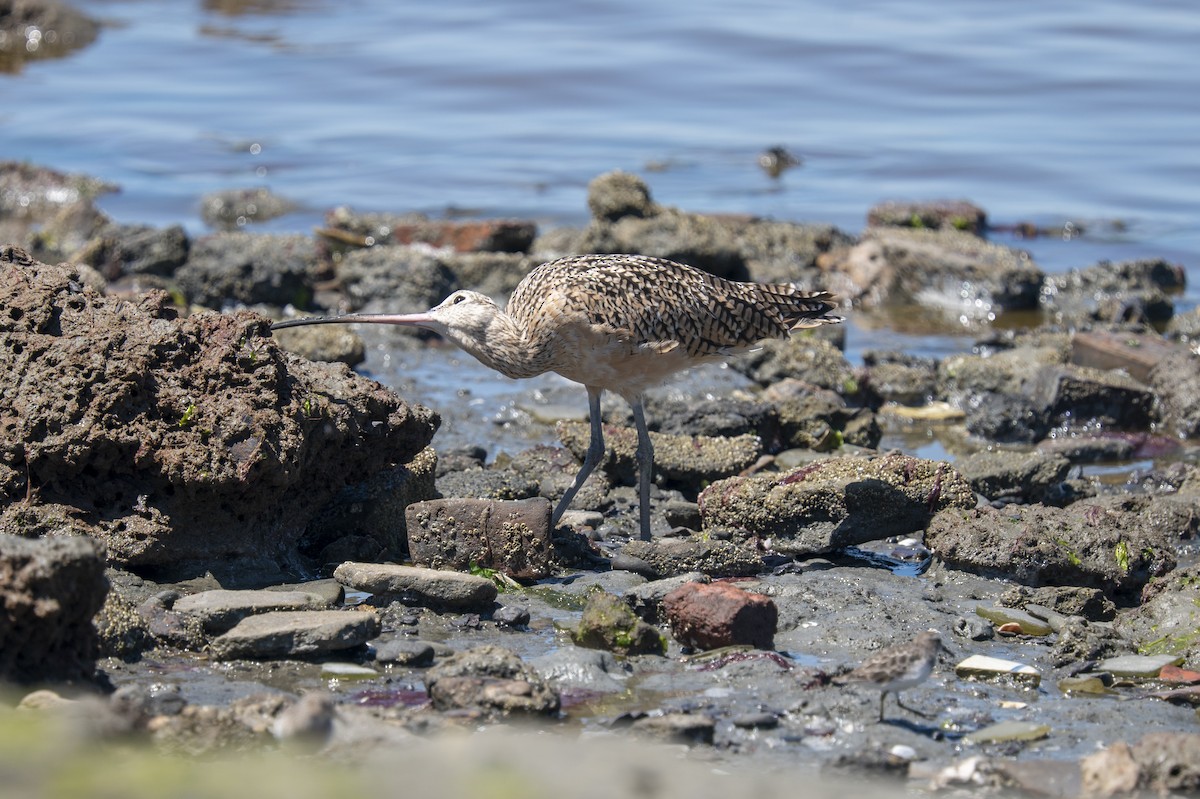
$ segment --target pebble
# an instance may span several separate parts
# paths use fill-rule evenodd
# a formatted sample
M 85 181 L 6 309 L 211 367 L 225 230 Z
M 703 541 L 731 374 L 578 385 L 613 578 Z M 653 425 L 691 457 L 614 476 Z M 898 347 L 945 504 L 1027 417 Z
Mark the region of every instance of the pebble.
M 1057 686 L 1060 691 L 1065 694 L 1109 695 L 1115 693 L 1106 683 L 1102 675 L 1098 674 L 1088 674 L 1064 678 L 1058 681 Z M 1109 675 L 1108 683 L 1111 683 L 1111 675 Z
M 379 676 L 379 672 L 368 667 L 352 663 L 340 662 L 324 662 L 321 667 L 321 675 L 326 678 L 349 679 L 366 679 Z
M 529 611 L 525 608 L 518 605 L 505 605 L 494 611 L 492 615 L 492 620 L 498 624 L 505 626 L 514 628 L 525 627 L 529 624 L 531 617 Z
M 955 619 L 953 630 L 956 635 L 976 641 L 990 640 L 994 637 L 995 631 L 991 622 L 977 616 L 965 616 Z
M 1018 721 L 1006 721 L 988 726 L 964 736 L 963 742 L 974 745 L 1010 741 L 1028 741 L 1037 740 L 1048 736 L 1051 730 L 1049 725 Z
M 1023 685 L 1035 688 L 1040 684 L 1041 676 L 1037 669 L 1022 663 L 981 655 L 972 655 L 955 665 L 955 674 L 962 679 L 971 678 L 985 680 L 1001 677 L 1008 677 Z
M 981 605 L 976 607 L 976 613 L 980 616 L 989 620 L 999 627 L 1006 625 L 1015 624 L 1020 633 L 1028 635 L 1039 636 L 1049 635 L 1053 630 L 1050 624 L 1028 613 L 1017 609 L 995 606 L 985 606 Z
M 376 662 L 412 667 L 421 667 L 428 666 L 433 663 L 435 656 L 435 650 L 433 646 L 426 642 L 405 637 L 397 637 L 384 641 L 377 641 L 373 645 L 374 658 Z
M 779 720 L 777 714 L 767 711 L 760 712 L 748 713 L 733 716 L 730 720 L 731 724 L 736 727 L 748 729 L 772 729 L 778 726 Z
M 1150 678 L 1157 677 L 1164 667 L 1170 665 L 1180 665 L 1184 659 L 1182 655 L 1165 655 L 1125 655 L 1106 659 L 1098 663 L 1094 668 L 1099 671 L 1106 671 L 1118 677 L 1129 677 Z

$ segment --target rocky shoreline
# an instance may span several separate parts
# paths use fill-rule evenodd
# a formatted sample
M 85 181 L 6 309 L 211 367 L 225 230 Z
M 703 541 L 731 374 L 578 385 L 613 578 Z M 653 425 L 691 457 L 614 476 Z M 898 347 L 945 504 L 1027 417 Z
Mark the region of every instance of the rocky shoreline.
M 857 237 L 825 225 L 702 215 L 656 204 L 639 178 L 613 172 L 592 182 L 586 228 L 543 231 L 525 220 L 448 221 L 334 209 L 314 236 L 219 232 L 192 241 L 182 230 L 115 224 L 93 206 L 97 182 L 23 164 L 0 166 L 0 359 L 8 376 L 0 402 L 1 679 L 7 686 L 4 725 L 63 719 L 92 747 L 114 731 L 157 752 L 218 755 L 300 746 L 331 765 L 375 761 L 400 748 L 437 746 L 461 733 L 522 725 L 635 755 L 644 739 L 686 748 L 690 767 L 820 773 L 830 780 L 884 778 L 883 791 L 911 787 L 1093 796 L 1200 789 L 1200 627 L 1196 541 L 1200 488 L 1193 443 L 1200 421 L 1199 315 L 1173 312 L 1185 270 L 1162 260 L 1108 263 L 1048 276 L 1023 252 L 988 240 L 986 214 L 968 203 L 880 206 Z M 851 365 L 835 330 L 773 343 L 704 376 L 706 396 L 680 402 L 664 391 L 647 399 L 657 455 L 652 542 L 635 540 L 633 432 L 623 406 L 605 407 L 608 453 L 558 530 L 549 525 L 550 502 L 568 486 L 586 446 L 587 427 L 572 419 L 526 420 L 557 442 L 491 458 L 483 424 L 475 446 L 439 449 L 441 408 L 426 408 L 353 371 L 368 349 L 355 333 L 330 327 L 269 332 L 269 322 L 290 313 L 425 309 L 460 287 L 505 297 L 530 268 L 559 254 L 630 251 L 681 260 L 733 279 L 784 281 L 836 291 L 851 314 L 894 319 L 919 307 L 925 328 L 977 330 L 973 352 L 939 359 L 878 350 Z M 930 719 L 891 706 L 878 723 L 879 686 L 843 685 L 839 679 L 867 657 L 933 628 L 945 646 L 931 677 L 903 694 Z M 942 441 L 946 461 L 878 447 L 895 430 Z M 235 224 L 270 198 L 230 194 L 206 202 Z M 395 351 L 439 350 L 428 335 L 388 331 L 383 345 Z

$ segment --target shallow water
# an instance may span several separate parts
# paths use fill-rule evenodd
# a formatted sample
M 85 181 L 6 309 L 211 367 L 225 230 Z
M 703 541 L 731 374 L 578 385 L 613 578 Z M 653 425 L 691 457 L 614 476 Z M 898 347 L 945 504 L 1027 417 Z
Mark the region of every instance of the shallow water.
M 587 182 L 616 167 L 643 174 L 658 201 L 688 209 L 832 223 L 857 233 L 871 205 L 888 198 L 964 197 L 984 206 L 996 226 L 1031 220 L 1051 228 L 1071 222 L 1076 233 L 1019 241 L 1001 233 L 996 239 L 1027 248 L 1047 272 L 1136 257 L 1165 257 L 1184 263 L 1193 279 L 1181 308 L 1200 300 L 1200 197 L 1200 103 L 1200 71 L 1193 66 L 1200 16 L 1183 0 L 1144 5 L 1114 0 L 1090 3 L 888 3 L 662 2 L 649 5 L 617 0 L 547 7 L 524 0 L 435 4 L 290 0 L 160 3 L 143 0 L 80 0 L 76 6 L 107 23 L 96 43 L 63 59 L 30 63 L 18 74 L 0 75 L 0 155 L 94 175 L 123 186 L 100 205 L 120 221 L 183 225 L 202 235 L 198 201 L 207 191 L 265 185 L 302 208 L 259 229 L 308 232 L 330 207 L 534 218 L 544 227 L 585 222 Z M 586 408 L 581 391 L 552 376 L 532 385 L 511 383 L 465 358 L 437 352 L 421 360 L 377 346 L 367 367 L 380 379 L 448 414 L 438 445 L 454 444 L 455 415 L 489 419 L 501 450 L 532 389 L 551 402 Z M 845 346 L 852 363 L 873 347 L 940 356 L 969 349 L 974 332 L 932 325 L 916 312 L 881 324 L 851 318 Z M 758 153 L 771 145 L 782 145 L 804 162 L 773 180 L 756 163 Z
M 95 44 L 64 59 L 32 63 L 17 75 L 0 75 L 0 155 L 97 175 L 124 187 L 103 206 L 121 221 L 184 224 L 202 233 L 197 200 L 209 190 L 264 185 L 300 203 L 305 210 L 271 223 L 270 228 L 307 231 L 330 206 L 532 217 L 548 224 L 583 222 L 587 181 L 618 167 L 643 173 L 659 201 L 692 209 L 830 222 L 857 232 L 870 205 L 887 198 L 966 197 L 985 207 L 997 224 L 1030 218 L 1051 225 L 1074 219 L 1089 231 L 1081 240 L 1029 242 L 1039 262 L 1050 270 L 1142 255 L 1164 255 L 1197 267 L 1200 103 L 1200 72 L 1193 67 L 1200 17 L 1187 2 L 970 3 L 741 3 L 612 0 L 554 7 L 522 0 L 436 4 L 297 0 L 160 3 L 143 0 L 81 0 L 75 5 L 109 24 Z M 771 145 L 783 145 L 805 162 L 774 181 L 756 165 L 756 154 Z

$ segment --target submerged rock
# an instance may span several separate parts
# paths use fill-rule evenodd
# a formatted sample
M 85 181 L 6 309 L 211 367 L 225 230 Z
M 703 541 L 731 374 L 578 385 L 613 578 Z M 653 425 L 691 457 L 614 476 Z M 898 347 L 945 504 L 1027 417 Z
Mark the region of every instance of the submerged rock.
M 471 709 L 485 713 L 512 714 L 553 714 L 559 712 L 560 696 L 535 670 L 526 664 L 514 653 L 499 646 L 485 645 L 458 653 L 431 667 L 425 676 L 425 684 L 434 707 L 439 710 Z

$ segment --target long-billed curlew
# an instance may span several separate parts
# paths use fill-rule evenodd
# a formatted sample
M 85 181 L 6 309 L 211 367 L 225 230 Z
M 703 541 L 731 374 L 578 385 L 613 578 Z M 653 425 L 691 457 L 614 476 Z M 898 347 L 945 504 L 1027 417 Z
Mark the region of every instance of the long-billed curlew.
M 428 312 L 402 315 L 362 314 L 288 320 L 272 325 L 272 329 L 311 324 L 368 323 L 417 326 L 440 333 L 486 365 L 511 378 L 525 378 L 551 371 L 584 385 L 588 391 L 591 436 L 582 468 L 553 511 L 552 520 L 556 524 L 604 453 L 600 395 L 607 388 L 624 398 L 631 406 L 638 435 L 636 458 L 639 472 L 640 528 L 642 539 L 650 539 L 649 497 L 654 455 L 641 402 L 646 389 L 697 363 L 741 352 L 763 339 L 786 337 L 791 330 L 840 322 L 830 293 L 803 291 L 790 284 L 764 284 L 730 281 L 666 259 L 635 255 L 584 255 L 563 258 L 537 266 L 516 287 L 505 311 L 486 295 L 466 290 L 456 291 Z

